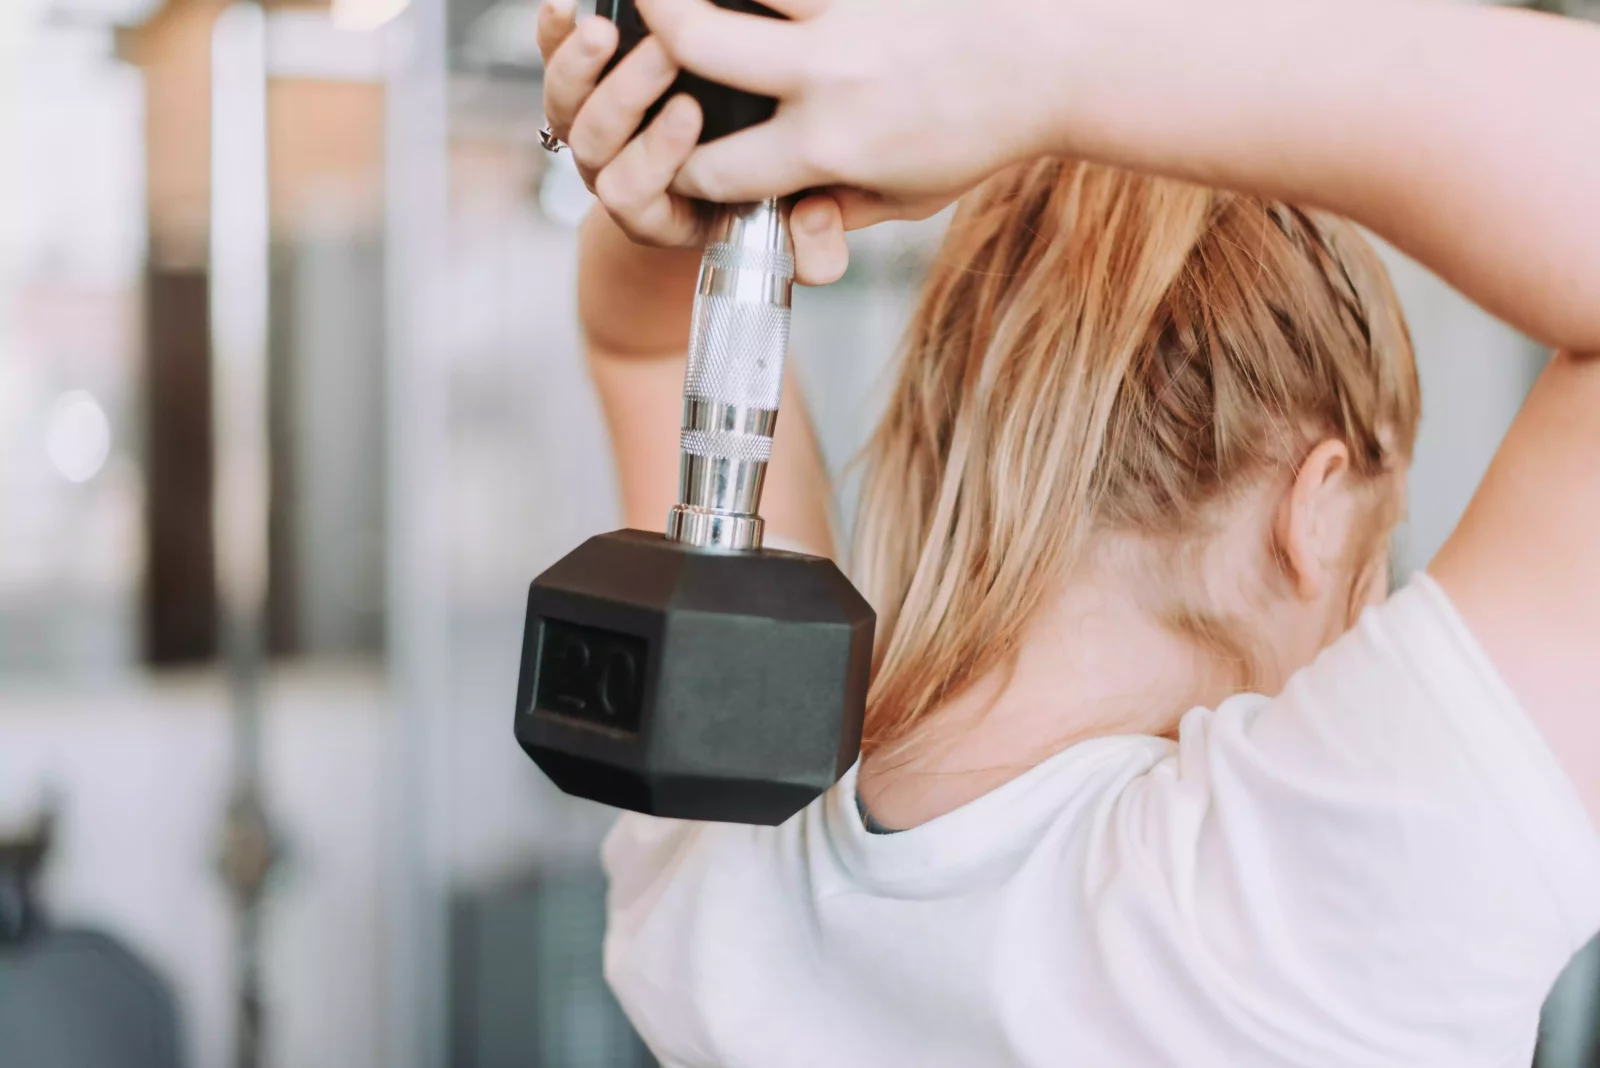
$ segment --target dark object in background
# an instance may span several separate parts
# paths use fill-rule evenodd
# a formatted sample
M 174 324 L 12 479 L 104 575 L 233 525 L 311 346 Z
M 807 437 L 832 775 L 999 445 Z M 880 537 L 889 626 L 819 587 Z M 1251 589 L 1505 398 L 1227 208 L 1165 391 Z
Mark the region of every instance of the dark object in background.
M 213 469 L 209 299 L 209 274 L 203 269 L 169 269 L 151 265 L 146 276 L 144 405 L 145 409 L 145 536 L 147 551 L 144 597 L 144 652 L 147 663 L 159 666 L 211 661 L 218 652 L 218 604 L 215 576 L 212 515 Z
M 777 105 L 774 99 L 720 86 L 688 71 L 682 71 L 666 93 L 647 111 L 643 125 L 648 125 L 671 96 L 686 92 L 696 98 L 703 112 L 702 142 L 714 140 L 771 118 Z M 649 33 L 632 0 L 597 0 L 596 13 L 613 21 L 619 29 L 619 43 L 615 54 L 605 68 L 606 74 Z M 716 6 L 742 13 L 778 18 L 777 12 L 753 0 L 713 0 Z
M 1538 1046 L 1534 1059 L 1534 1068 L 1600 1068 L 1600 936 L 1576 953 L 1544 1003 L 1540 1021 Z
M 117 940 L 92 931 L 50 929 L 34 895 L 39 872 L 50 846 L 50 821 L 46 817 L 29 835 L 0 843 L 0 1065 L 19 1068 L 178 1068 L 182 1065 L 177 1012 L 172 992 L 153 970 Z
M 37 900 L 37 881 L 53 838 L 54 817 L 48 810 L 35 821 L 31 829 L 17 837 L 0 840 L 0 947 L 14 947 L 32 938 L 43 929 L 44 919 Z
M 544 873 L 499 889 L 459 895 L 451 904 L 451 950 L 450 1068 L 653 1068 L 656 1063 L 633 1030 L 604 982 L 602 963 L 605 883 L 598 870 Z

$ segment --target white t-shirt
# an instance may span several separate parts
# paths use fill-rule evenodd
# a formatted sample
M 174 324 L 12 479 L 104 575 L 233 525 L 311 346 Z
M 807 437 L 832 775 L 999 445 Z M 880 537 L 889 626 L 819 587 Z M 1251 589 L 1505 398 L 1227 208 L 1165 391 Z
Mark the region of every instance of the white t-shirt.
M 869 834 L 855 806 L 855 773 L 779 828 L 679 822 L 625 814 L 603 847 L 610 880 L 607 979 L 649 1046 L 671 1068 L 1130 1066 L 1527 1066 L 1542 1000 L 1572 953 L 1600 928 L 1600 836 L 1553 756 L 1438 587 L 1424 575 L 1363 619 L 1272 699 L 1249 694 L 1185 715 L 1177 742 L 1142 736 L 1105 737 L 1075 745 L 961 809 L 899 834 Z

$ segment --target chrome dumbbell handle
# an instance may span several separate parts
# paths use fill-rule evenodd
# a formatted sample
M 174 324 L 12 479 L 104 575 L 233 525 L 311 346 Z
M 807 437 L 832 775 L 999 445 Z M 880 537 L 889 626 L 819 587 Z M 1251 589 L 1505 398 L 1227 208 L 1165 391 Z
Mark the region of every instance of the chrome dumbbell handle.
M 752 550 L 761 546 L 763 527 L 758 508 L 780 402 L 789 331 L 794 265 L 788 201 L 770 200 L 720 209 L 703 258 L 695 298 L 684 389 L 678 502 L 668 514 L 667 538 L 696 547 L 726 550 Z

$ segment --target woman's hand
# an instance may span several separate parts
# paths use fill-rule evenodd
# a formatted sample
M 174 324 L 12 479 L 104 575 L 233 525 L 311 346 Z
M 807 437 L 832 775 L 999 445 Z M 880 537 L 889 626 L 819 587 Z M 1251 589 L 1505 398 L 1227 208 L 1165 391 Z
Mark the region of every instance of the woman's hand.
M 687 95 L 674 96 L 645 130 L 634 136 L 648 108 L 668 90 L 680 69 L 652 35 L 640 43 L 602 80 L 601 73 L 617 47 L 617 30 L 607 19 L 595 17 L 576 24 L 574 0 L 546 0 L 538 12 L 538 44 L 545 63 L 544 110 L 553 133 L 568 144 L 583 180 L 619 228 L 638 244 L 667 248 L 696 248 L 704 243 L 709 216 L 702 205 L 668 187 L 695 148 L 703 120 L 696 102 Z M 797 280 L 810 285 L 832 281 L 843 273 L 848 259 L 838 205 L 830 196 L 806 196 L 795 208 L 792 220 Z
M 714 81 L 778 98 L 780 104 L 773 120 L 702 147 L 688 158 L 672 187 L 679 193 L 714 201 L 752 200 L 805 188 L 829 188 L 842 208 L 846 227 L 852 229 L 889 218 L 922 218 L 932 214 L 1008 163 L 1048 151 L 1062 65 L 1039 38 L 1041 4 L 1028 0 L 877 0 L 871 3 L 836 0 L 764 0 L 792 22 L 728 12 L 702 0 L 637 0 L 640 13 L 671 60 Z M 1041 12 L 1046 26 L 1061 20 L 1048 6 Z

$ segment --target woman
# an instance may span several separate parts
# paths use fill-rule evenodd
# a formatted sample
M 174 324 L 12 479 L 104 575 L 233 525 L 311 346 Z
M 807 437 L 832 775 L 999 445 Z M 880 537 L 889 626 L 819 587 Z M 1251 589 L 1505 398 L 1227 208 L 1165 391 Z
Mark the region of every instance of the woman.
M 1600 33 L 1541 15 L 1456 7 L 1244 0 L 1012 0 L 783 4 L 793 23 L 732 16 L 697 0 L 639 0 L 654 36 L 596 85 L 615 35 L 554 5 L 541 15 L 548 116 L 603 202 L 582 235 L 580 311 L 618 456 L 630 524 L 657 525 L 666 511 L 698 222 L 687 195 L 739 200 L 825 187 L 795 208 L 797 273 L 817 283 L 843 271 L 841 227 L 927 212 L 982 182 L 959 209 L 909 332 L 900 379 L 870 449 L 858 564 L 881 619 L 863 760 L 835 789 L 781 828 L 694 825 L 625 815 L 609 839 L 609 979 L 646 1040 L 669 1065 L 1512 1065 L 1529 1061 L 1541 1002 L 1568 957 L 1600 927 L 1600 676 L 1590 668 L 1600 629 L 1600 355 L 1600 279 Z M 1399 514 L 1418 407 L 1409 342 L 1382 267 L 1345 217 L 1372 228 L 1532 336 L 1560 350 L 1526 404 L 1463 522 L 1424 575 L 1387 597 L 1386 539 Z M 829 548 L 825 477 L 791 392 L 769 483 L 771 528 L 815 552 Z M 773 122 L 698 149 L 695 105 L 675 99 L 637 139 L 630 135 L 679 67 L 781 99 Z

